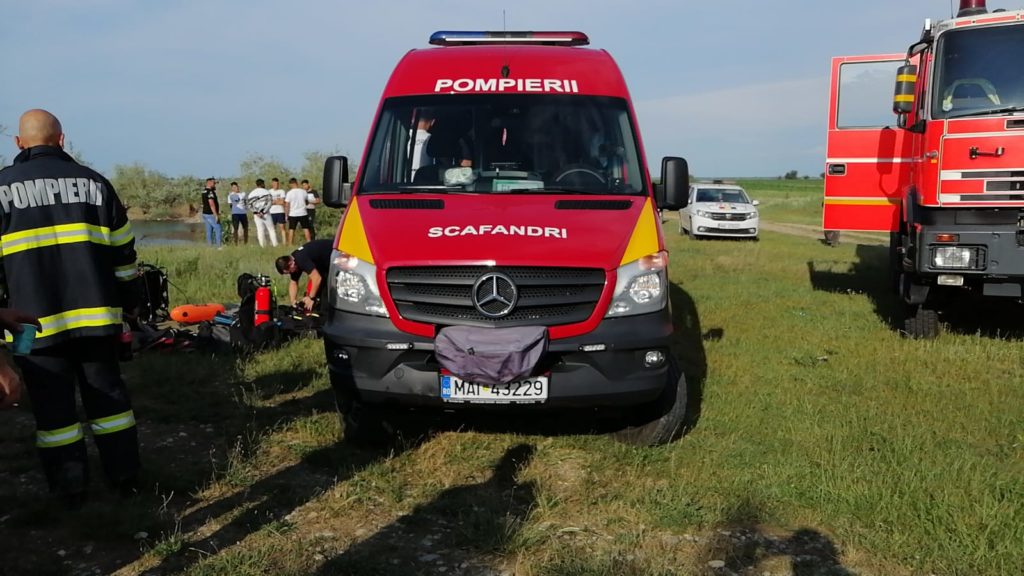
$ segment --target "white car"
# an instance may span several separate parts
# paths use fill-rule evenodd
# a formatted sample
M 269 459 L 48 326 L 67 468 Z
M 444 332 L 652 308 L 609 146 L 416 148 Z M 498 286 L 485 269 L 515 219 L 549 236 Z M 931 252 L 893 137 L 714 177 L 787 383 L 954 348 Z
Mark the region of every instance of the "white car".
M 692 239 L 707 236 L 750 238 L 754 239 L 758 237 L 759 224 L 758 201 L 751 201 L 744 190 L 737 185 L 720 183 L 697 183 L 690 186 L 687 205 L 679 211 L 679 234 L 688 234 Z

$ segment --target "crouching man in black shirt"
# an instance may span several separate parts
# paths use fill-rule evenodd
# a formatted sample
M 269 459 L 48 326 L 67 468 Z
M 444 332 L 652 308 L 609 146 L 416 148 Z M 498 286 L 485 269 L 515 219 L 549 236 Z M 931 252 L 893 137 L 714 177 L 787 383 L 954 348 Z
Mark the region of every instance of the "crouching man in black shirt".
M 290 275 L 289 292 L 289 298 L 293 306 L 300 303 L 307 312 L 313 311 L 316 302 L 320 300 L 326 287 L 331 255 L 333 248 L 333 241 L 326 239 L 310 241 L 289 255 L 279 257 L 276 261 L 276 269 L 281 275 Z M 307 273 L 309 280 L 305 296 L 301 300 L 297 300 L 298 282 L 303 273 Z

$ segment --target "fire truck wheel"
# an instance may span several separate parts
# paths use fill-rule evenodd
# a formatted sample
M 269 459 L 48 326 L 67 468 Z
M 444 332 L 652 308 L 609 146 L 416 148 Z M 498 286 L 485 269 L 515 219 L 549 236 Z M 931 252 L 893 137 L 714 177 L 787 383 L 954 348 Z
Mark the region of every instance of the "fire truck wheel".
M 940 331 L 939 321 L 937 311 L 918 305 L 912 313 L 910 309 L 904 319 L 904 328 L 903 332 L 905 336 L 914 339 L 934 339 L 939 335 Z
M 667 444 L 679 438 L 684 433 L 687 414 L 687 382 L 675 358 L 671 357 L 667 377 L 668 381 L 661 395 L 653 402 L 638 408 L 629 415 L 623 427 L 612 434 L 620 442 L 638 446 L 655 446 Z

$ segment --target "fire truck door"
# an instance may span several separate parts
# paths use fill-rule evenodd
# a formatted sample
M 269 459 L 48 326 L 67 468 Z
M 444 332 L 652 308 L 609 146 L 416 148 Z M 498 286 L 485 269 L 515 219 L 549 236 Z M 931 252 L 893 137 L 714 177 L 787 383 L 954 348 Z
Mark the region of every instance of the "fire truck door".
M 905 62 L 905 54 L 835 57 L 832 62 L 824 193 L 823 230 L 892 231 L 898 226 L 899 207 L 903 192 L 902 182 L 908 181 L 911 164 L 910 138 L 905 138 L 905 131 L 896 126 L 897 116 L 891 109 L 897 68 Z

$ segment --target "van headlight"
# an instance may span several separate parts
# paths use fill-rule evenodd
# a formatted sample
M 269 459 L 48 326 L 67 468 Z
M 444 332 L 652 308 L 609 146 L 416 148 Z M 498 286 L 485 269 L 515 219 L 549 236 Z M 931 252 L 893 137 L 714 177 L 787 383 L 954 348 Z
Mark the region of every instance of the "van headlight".
M 664 250 L 618 267 L 615 290 L 606 317 L 619 317 L 657 312 L 666 306 L 668 297 L 668 287 L 667 274 L 668 254 Z
M 333 307 L 338 310 L 387 317 L 388 313 L 381 298 L 376 278 L 376 267 L 349 254 L 335 250 L 332 254 L 330 273 L 329 297 Z

